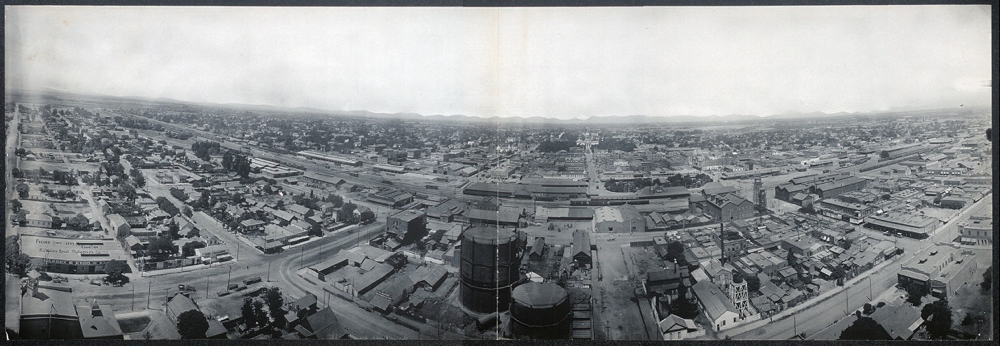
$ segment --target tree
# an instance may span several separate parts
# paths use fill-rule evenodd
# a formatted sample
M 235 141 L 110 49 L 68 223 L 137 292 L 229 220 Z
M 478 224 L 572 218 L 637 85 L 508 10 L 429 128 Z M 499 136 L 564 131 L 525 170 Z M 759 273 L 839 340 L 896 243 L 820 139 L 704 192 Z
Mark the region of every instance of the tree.
M 176 252 L 177 250 L 173 243 L 173 241 L 170 237 L 162 236 L 153 239 L 149 244 L 148 247 L 150 255 L 155 258 L 162 259 L 168 257 Z
M 206 243 L 198 241 L 194 241 L 184 244 L 182 247 L 182 256 L 186 257 L 195 256 L 195 249 L 202 248 L 206 247 Z
M 137 187 L 144 187 L 145 185 L 145 179 L 140 170 L 135 168 L 133 168 L 130 173 L 131 177 L 132 177 L 133 181 Z
M 110 260 L 105 266 L 105 272 L 107 275 L 104 280 L 106 282 L 119 285 L 123 285 L 129 281 L 128 277 L 124 275 L 128 265 L 124 262 L 119 260 Z
M 948 334 L 951 329 L 952 321 L 952 311 L 946 299 L 942 299 L 923 306 L 921 313 L 921 317 L 927 321 L 927 331 L 932 339 L 944 339 Z
M 329 202 L 333 204 L 335 208 L 340 208 L 344 203 L 343 198 L 340 196 L 332 193 L 327 197 L 327 202 Z
M 981 287 L 984 292 L 988 292 L 991 288 L 992 284 L 992 266 L 990 266 L 983 274 L 983 281 L 980 285 Z
M 264 292 L 264 299 L 267 305 L 271 318 L 279 329 L 284 327 L 284 312 L 283 308 L 284 300 L 279 288 L 275 287 L 271 287 Z
M 356 204 L 350 203 L 345 203 L 337 213 L 337 220 L 345 223 L 352 224 L 356 222 L 356 218 L 354 212 L 357 208 Z
M 193 212 L 190 206 L 185 205 L 183 208 L 183 214 L 188 217 L 191 217 L 193 214 Z
M 30 189 L 28 185 L 27 184 L 23 182 L 18 184 L 15 188 L 20 198 L 24 198 L 28 197 L 29 189 Z
M 200 237 L 200 230 L 196 228 L 192 228 L 187 234 L 185 237 L 188 238 Z
M 684 255 L 685 248 L 682 242 L 676 241 L 672 241 L 667 244 L 667 260 L 670 261 L 675 262 L 679 265 L 686 265 L 687 263 L 686 259 Z
M 671 303 L 670 308 L 670 313 L 682 318 L 693 319 L 697 317 L 699 313 L 699 309 L 698 304 L 691 300 L 688 296 L 688 289 L 682 281 L 678 287 L 678 298 Z
M 18 200 L 17 199 L 13 199 L 10 203 L 12 212 L 13 211 L 16 212 L 20 211 L 22 207 L 22 203 Z
M 249 297 L 245 297 L 243 304 L 241 308 L 241 312 L 244 322 L 248 328 L 252 328 L 257 326 L 257 320 L 256 313 L 253 307 L 253 299 Z
M 266 311 L 264 311 L 264 303 L 259 300 L 255 300 L 253 303 L 254 316 L 256 319 L 256 325 L 260 327 L 266 327 L 269 323 L 269 317 Z
M 6 237 L 5 245 L 5 263 L 7 272 L 23 277 L 31 268 L 31 258 L 25 254 L 21 253 L 19 239 L 16 235 Z
M 359 220 L 360 222 L 365 224 L 373 222 L 377 219 L 376 218 L 375 213 L 370 210 L 366 210 L 360 214 Z
M 78 213 L 78 214 L 66 221 L 66 227 L 79 231 L 84 231 L 88 229 L 90 225 L 89 219 L 85 217 L 82 213 Z
M 177 240 L 175 239 L 180 239 L 181 237 L 179 233 L 180 229 L 178 224 L 175 221 L 170 223 L 168 227 L 169 229 L 169 234 L 172 239 Z
M 761 285 L 761 281 L 759 277 L 755 275 L 749 275 L 744 277 L 747 283 L 748 289 L 748 291 L 755 292 L 759 292 L 760 287 Z
M 908 296 L 907 301 L 915 306 L 920 306 L 922 298 L 925 294 L 924 290 L 920 288 L 915 285 L 911 285 L 906 287 L 906 291 Z
M 180 314 L 177 318 L 177 330 L 183 339 L 202 339 L 206 338 L 206 333 L 209 327 L 206 317 L 199 310 L 190 310 Z
M 838 339 L 841 340 L 892 340 L 892 338 L 884 328 L 874 320 L 868 317 L 858 317 L 854 323 L 842 331 Z

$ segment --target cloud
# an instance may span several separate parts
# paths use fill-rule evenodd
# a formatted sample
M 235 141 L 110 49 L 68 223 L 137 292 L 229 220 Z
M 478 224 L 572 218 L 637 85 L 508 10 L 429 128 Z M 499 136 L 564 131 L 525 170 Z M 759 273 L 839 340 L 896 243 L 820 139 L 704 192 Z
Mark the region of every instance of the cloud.
M 305 106 L 325 109 L 493 116 L 524 116 L 575 117 L 639 114 L 653 115 L 766 114 L 821 111 L 869 111 L 903 107 L 990 104 L 989 90 L 980 86 L 991 74 L 991 22 L 988 6 L 903 6 L 595 8 L 373 8 L 53 7 L 7 6 L 5 67 L 7 88 L 52 88 L 86 93 L 171 98 L 191 101 Z

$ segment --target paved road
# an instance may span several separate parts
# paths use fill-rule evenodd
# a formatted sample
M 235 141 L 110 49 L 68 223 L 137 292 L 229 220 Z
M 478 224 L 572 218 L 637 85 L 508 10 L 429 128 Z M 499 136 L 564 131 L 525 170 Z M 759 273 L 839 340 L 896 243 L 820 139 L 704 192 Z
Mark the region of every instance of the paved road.
M 421 335 L 417 332 L 389 321 L 375 313 L 369 312 L 352 303 L 337 297 L 331 297 L 319 286 L 307 281 L 295 273 L 304 267 L 321 262 L 333 256 L 339 251 L 356 245 L 359 234 L 361 241 L 381 232 L 383 228 L 383 223 L 376 223 L 355 229 L 354 234 L 346 234 L 332 241 L 310 243 L 287 251 L 288 255 L 281 259 L 276 264 L 278 278 L 281 282 L 291 286 L 293 295 L 301 296 L 308 292 L 313 294 L 324 303 L 328 302 L 330 307 L 338 314 L 338 319 L 349 331 L 353 335 L 364 338 L 373 338 L 387 337 L 391 339 L 416 339 Z
M 854 311 L 861 308 L 868 302 L 871 292 L 877 297 L 880 293 L 894 286 L 897 281 L 896 275 L 902 264 L 914 257 L 919 252 L 908 250 L 894 262 L 876 273 L 863 274 L 862 279 L 854 286 L 849 287 L 842 293 L 818 303 L 787 318 L 769 324 L 761 328 L 735 336 L 734 339 L 747 339 L 786 340 L 791 338 L 797 333 L 806 333 L 807 337 L 835 323 L 841 318 Z M 966 209 L 951 221 L 941 226 L 929 240 L 919 241 L 919 250 L 925 249 L 935 242 L 949 242 L 958 235 L 956 224 L 978 210 L 985 207 L 992 198 L 991 193 L 971 207 Z M 870 279 L 864 280 L 867 275 Z

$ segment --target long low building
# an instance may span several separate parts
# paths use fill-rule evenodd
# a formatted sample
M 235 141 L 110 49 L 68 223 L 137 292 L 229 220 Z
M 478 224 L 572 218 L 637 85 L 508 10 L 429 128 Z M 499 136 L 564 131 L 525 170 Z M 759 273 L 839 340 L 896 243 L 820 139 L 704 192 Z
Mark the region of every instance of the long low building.
M 41 261 L 44 271 L 52 273 L 81 274 L 104 274 L 104 267 L 111 260 L 126 261 L 126 254 L 119 242 L 112 239 L 89 239 L 46 237 L 25 235 L 20 237 L 21 251 L 34 260 Z
M 317 159 L 336 163 L 344 165 L 359 167 L 362 165 L 362 161 L 337 155 L 326 154 L 313 151 L 302 151 L 297 154 L 310 158 Z
M 898 233 L 904 236 L 917 239 L 925 239 L 939 226 L 940 222 L 939 220 L 913 215 L 905 216 L 871 216 L 866 219 L 865 227 L 881 231 L 886 231 L 894 233 Z

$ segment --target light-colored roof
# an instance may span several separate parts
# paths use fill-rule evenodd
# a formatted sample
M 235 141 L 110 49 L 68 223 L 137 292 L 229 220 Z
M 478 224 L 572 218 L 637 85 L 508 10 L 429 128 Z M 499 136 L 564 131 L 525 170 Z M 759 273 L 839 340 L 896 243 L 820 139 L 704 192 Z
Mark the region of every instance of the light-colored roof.
M 726 312 L 737 313 L 739 310 L 732 304 L 727 296 L 722 292 L 720 288 L 713 283 L 706 281 L 695 283 L 692 289 L 699 300 L 705 311 L 713 321 L 717 320 L 722 317 Z

